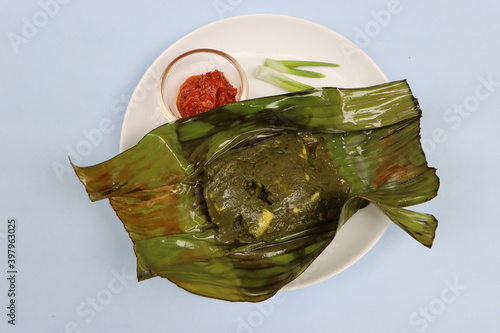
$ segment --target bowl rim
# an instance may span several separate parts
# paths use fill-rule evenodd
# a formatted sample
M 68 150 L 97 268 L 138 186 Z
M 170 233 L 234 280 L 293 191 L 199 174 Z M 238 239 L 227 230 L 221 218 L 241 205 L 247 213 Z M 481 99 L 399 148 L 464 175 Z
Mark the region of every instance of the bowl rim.
M 172 117 L 175 119 L 180 119 L 180 116 L 176 116 L 174 112 L 168 106 L 165 102 L 165 98 L 164 87 L 166 79 L 168 74 L 176 63 L 186 57 L 193 54 L 198 53 L 212 53 L 225 59 L 235 67 L 241 80 L 240 95 L 239 100 L 243 100 L 247 99 L 248 93 L 248 80 L 245 72 L 243 68 L 236 59 L 227 53 L 219 50 L 208 48 L 198 48 L 183 53 L 178 56 L 171 61 L 164 69 L 160 79 L 159 92 L 159 97 L 161 110 L 164 115 L 168 118 Z

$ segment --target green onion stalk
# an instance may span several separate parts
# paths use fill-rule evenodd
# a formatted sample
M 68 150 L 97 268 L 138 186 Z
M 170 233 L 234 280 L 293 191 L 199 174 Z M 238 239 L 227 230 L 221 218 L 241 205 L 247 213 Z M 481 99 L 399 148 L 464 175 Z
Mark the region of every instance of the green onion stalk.
M 314 61 L 292 60 L 278 60 L 266 58 L 263 65 L 257 67 L 256 78 L 273 84 L 291 92 L 295 92 L 308 89 L 312 89 L 313 87 L 293 79 L 283 73 L 286 73 L 301 77 L 316 78 L 322 78 L 326 76 L 322 73 L 306 70 L 296 68 L 298 67 L 306 67 L 310 66 L 321 67 L 339 67 L 340 65 L 334 63 Z

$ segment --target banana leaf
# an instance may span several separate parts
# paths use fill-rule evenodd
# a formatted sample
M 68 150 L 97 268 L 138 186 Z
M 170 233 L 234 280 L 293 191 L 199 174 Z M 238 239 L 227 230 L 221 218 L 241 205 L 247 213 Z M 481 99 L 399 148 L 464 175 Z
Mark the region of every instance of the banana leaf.
M 369 87 L 347 89 L 326 87 L 238 102 L 160 126 L 149 133 L 135 146 L 100 164 L 86 167 L 72 166 L 93 202 L 107 198 L 133 241 L 139 281 L 161 276 L 192 293 L 221 300 L 257 302 L 270 298 L 284 286 L 299 276 L 330 243 L 339 229 L 360 209 L 368 203 L 375 205 L 407 233 L 425 246 L 431 247 L 437 226 L 434 216 L 409 210 L 405 207 L 426 202 L 437 195 L 439 181 L 434 168 L 429 167 L 420 143 L 420 124 L 421 110 L 406 81 L 402 80 Z M 221 241 L 219 225 L 206 206 L 210 199 L 203 191 L 205 170 L 211 165 L 241 147 L 255 147 L 281 134 L 312 135 L 321 139 L 323 150 L 328 153 L 338 178 L 348 189 L 337 200 L 337 215 L 320 218 L 314 223 L 271 239 L 256 237 L 254 241 Z

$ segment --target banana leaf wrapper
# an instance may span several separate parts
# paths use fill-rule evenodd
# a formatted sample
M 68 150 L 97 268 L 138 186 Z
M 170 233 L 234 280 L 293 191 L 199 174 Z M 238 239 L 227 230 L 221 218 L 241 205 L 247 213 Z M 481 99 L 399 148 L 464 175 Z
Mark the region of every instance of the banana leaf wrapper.
M 437 195 L 439 181 L 434 168 L 428 167 L 419 137 L 421 110 L 406 81 L 402 80 L 369 87 L 351 89 L 333 88 L 316 88 L 304 91 L 237 102 L 194 116 L 163 125 L 149 132 L 137 145 L 109 160 L 97 165 L 86 167 L 72 165 L 92 201 L 108 199 L 132 239 L 137 260 L 138 281 L 158 276 L 164 277 L 191 293 L 222 300 L 257 302 L 268 299 L 303 272 L 330 243 L 338 230 L 357 211 L 368 203 L 375 205 L 395 223 L 423 245 L 431 248 L 438 221 L 431 215 L 412 211 L 404 208 L 428 201 Z M 205 199 L 200 191 L 200 177 L 206 165 L 236 147 L 253 144 L 279 133 L 313 133 L 322 137 L 340 177 L 349 184 L 349 194 L 342 203 L 339 216 L 330 221 L 320 221 L 314 226 L 268 241 L 228 244 L 217 240 L 218 229 L 207 212 Z

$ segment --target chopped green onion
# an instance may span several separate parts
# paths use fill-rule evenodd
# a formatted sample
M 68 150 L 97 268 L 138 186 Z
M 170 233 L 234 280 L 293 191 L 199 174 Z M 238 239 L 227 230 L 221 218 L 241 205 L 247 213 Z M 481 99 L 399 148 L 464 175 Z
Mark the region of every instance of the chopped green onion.
M 259 66 L 256 74 L 257 78 L 263 80 L 281 87 L 288 91 L 293 92 L 309 89 L 313 87 L 303 83 L 299 82 L 288 77 L 277 70 L 266 66 Z
M 325 75 L 321 73 L 310 71 L 297 69 L 293 67 L 289 67 L 285 65 L 280 61 L 271 59 L 266 59 L 264 63 L 264 66 L 268 67 L 283 73 L 291 74 L 299 76 L 307 77 L 320 78 L 325 77 Z
M 307 66 L 326 67 L 340 67 L 340 65 L 333 63 L 323 62 L 313 61 L 309 61 L 289 60 L 284 60 L 280 61 L 284 66 L 293 68 L 301 66 Z
M 335 67 L 339 67 L 339 64 L 325 62 L 313 61 L 291 60 L 276 60 L 267 58 L 264 62 L 264 65 L 259 67 L 257 73 L 257 78 L 272 83 L 292 92 L 308 89 L 313 87 L 289 78 L 285 75 L 280 73 L 285 73 L 303 77 L 316 78 L 321 78 L 325 77 L 325 74 L 307 70 L 298 69 L 295 67 L 306 66 Z

